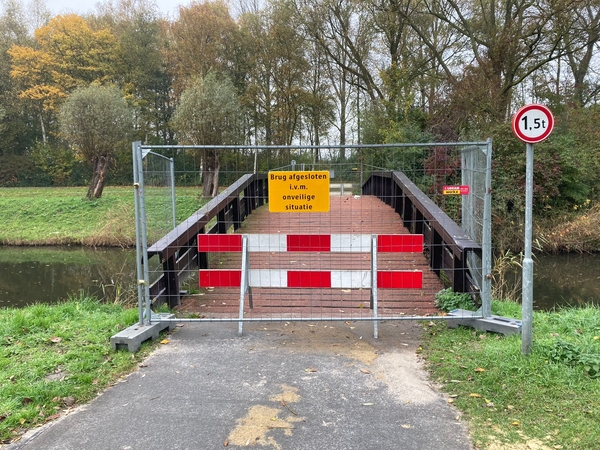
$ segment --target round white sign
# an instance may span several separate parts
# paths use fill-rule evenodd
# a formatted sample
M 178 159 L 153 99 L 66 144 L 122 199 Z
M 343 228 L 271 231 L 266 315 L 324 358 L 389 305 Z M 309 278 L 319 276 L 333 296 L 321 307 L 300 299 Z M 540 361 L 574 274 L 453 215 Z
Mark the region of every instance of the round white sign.
M 548 137 L 552 131 L 554 124 L 554 119 L 550 110 L 545 106 L 537 104 L 530 104 L 519 109 L 513 117 L 512 124 L 512 128 L 515 135 L 521 140 L 527 143 L 537 143 L 542 141 Z

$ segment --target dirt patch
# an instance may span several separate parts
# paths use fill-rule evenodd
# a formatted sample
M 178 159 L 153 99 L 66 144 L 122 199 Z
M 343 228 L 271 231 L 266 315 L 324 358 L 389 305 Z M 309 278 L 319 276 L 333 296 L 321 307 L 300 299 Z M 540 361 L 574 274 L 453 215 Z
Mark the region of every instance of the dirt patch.
M 554 448 L 546 445 L 538 439 L 530 439 L 525 442 L 519 443 L 514 443 L 508 444 L 499 442 L 495 440 L 486 448 L 489 450 L 554 450 Z
M 298 394 L 297 389 L 286 385 L 282 385 L 282 393 L 271 398 L 270 401 L 277 403 L 277 406 L 254 405 L 243 418 L 238 419 L 236 428 L 231 432 L 227 440 L 227 444 L 239 446 L 252 446 L 256 445 L 267 446 L 280 450 L 281 446 L 276 441 L 274 436 L 268 433 L 278 430 L 283 430 L 286 436 L 291 436 L 294 428 L 294 423 L 305 420 L 304 418 L 298 417 L 289 404 L 298 402 L 301 398 Z
M 259 331 L 270 336 L 276 336 L 279 344 L 294 352 L 317 352 L 323 354 L 332 354 L 339 355 L 356 360 L 366 365 L 371 365 L 380 353 L 360 332 L 356 333 L 357 327 L 352 323 L 337 323 L 332 325 L 320 323 L 315 324 L 299 322 L 280 325 L 270 325 L 262 326 Z M 369 332 L 367 327 L 360 327 L 364 331 L 372 333 L 372 328 Z
M 398 403 L 405 404 L 415 404 L 422 405 L 439 401 L 439 395 L 429 384 L 427 377 L 427 373 L 423 371 L 419 362 L 414 352 L 406 351 L 401 353 L 397 352 L 380 355 L 372 367 L 376 378 L 386 383 L 390 394 Z

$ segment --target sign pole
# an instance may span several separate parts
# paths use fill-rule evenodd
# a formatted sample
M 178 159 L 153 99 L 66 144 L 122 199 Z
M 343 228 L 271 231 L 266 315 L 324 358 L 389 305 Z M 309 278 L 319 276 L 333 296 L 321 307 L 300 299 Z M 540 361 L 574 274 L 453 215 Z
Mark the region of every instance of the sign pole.
M 526 143 L 526 192 L 525 225 L 524 250 L 524 256 L 522 270 L 522 354 L 527 355 L 531 354 L 532 344 L 532 327 L 533 305 L 533 270 L 532 247 L 532 217 L 533 195 L 533 176 L 534 154 L 534 145 L 530 143 Z
M 534 104 L 524 106 L 517 111 L 512 120 L 512 129 L 517 138 L 526 143 L 526 189 L 524 255 L 522 269 L 522 351 L 523 355 L 530 355 L 532 348 L 533 292 L 532 229 L 533 185 L 534 144 L 542 141 L 550 135 L 553 129 L 554 121 L 552 113 L 546 106 Z

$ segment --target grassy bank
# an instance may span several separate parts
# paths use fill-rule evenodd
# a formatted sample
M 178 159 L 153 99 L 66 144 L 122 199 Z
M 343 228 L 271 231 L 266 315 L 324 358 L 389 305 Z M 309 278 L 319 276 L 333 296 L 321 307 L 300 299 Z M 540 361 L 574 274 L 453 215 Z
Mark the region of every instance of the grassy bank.
M 0 309 L 0 443 L 17 440 L 23 432 L 57 418 L 61 413 L 79 404 L 90 401 L 101 391 L 137 366 L 156 343 L 145 343 L 139 353 L 115 352 L 110 349 L 109 337 L 137 321 L 137 309 L 127 309 L 119 305 L 103 304 L 89 298 L 79 298 L 55 305 L 36 305 L 21 309 Z
M 584 309 L 572 309 L 549 313 L 534 312 L 534 346 L 531 356 L 522 356 L 520 336 L 506 337 L 490 333 L 477 332 L 467 328 L 449 329 L 443 324 L 427 324 L 422 350 L 433 380 L 448 394 L 448 401 L 456 406 L 463 414 L 463 420 L 467 421 L 476 447 L 484 449 L 577 449 L 586 450 L 600 448 L 600 309 L 591 307 Z M 516 303 L 494 303 L 494 313 L 519 318 L 521 309 Z
M 0 221 L 3 225 L 0 229 L 0 245 L 75 245 L 98 246 L 119 246 L 126 247 L 135 245 L 134 200 L 132 187 L 107 187 L 100 199 L 89 201 L 85 199 L 86 188 L 81 187 L 72 188 L 0 188 Z M 179 222 L 188 217 L 206 202 L 199 197 L 200 192 L 199 188 L 182 188 L 177 190 L 177 214 Z M 153 196 L 152 190 L 147 190 L 148 196 L 147 218 L 156 218 L 153 223 L 165 223 L 165 231 L 171 220 L 170 213 L 166 214 L 165 202 L 170 202 L 170 197 L 164 193 Z

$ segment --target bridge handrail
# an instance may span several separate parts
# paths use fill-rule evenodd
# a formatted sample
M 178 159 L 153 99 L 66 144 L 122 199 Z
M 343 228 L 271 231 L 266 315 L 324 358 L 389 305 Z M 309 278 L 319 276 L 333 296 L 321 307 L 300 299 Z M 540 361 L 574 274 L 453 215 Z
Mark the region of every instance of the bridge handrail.
M 158 256 L 163 267 L 162 273 L 150 286 L 150 295 L 153 303 L 160 304 L 166 301 L 171 308 L 179 305 L 181 296 L 180 285 L 185 274 L 192 271 L 191 267 L 203 267 L 207 266 L 206 255 L 198 253 L 196 243 L 198 234 L 205 233 L 226 233 L 229 227 L 233 226 L 234 230 L 238 228 L 246 217 L 251 214 L 253 210 L 265 203 L 268 195 L 267 174 L 247 174 L 242 176 L 234 183 L 148 248 L 148 258 Z M 204 229 L 215 216 L 217 219 L 216 224 L 208 230 Z
M 215 217 L 236 199 L 239 199 L 241 194 L 253 183 L 258 180 L 267 179 L 267 174 L 246 174 L 241 177 L 233 184 L 210 201 L 147 249 L 149 256 L 158 254 L 164 260 L 173 256 L 177 251 L 181 247 L 192 238 L 196 237 L 203 228 Z M 210 229 L 208 233 L 212 233 Z
M 452 287 L 455 292 L 477 292 L 478 288 L 469 273 L 467 262 L 467 255 L 471 252 L 481 255 L 482 246 L 468 236 L 462 228 L 457 224 L 401 171 L 373 171 L 363 185 L 362 190 L 363 195 L 373 195 L 379 198 L 394 209 L 402 218 L 406 227 L 413 233 L 423 233 L 425 237 L 425 247 L 430 253 L 430 267 L 437 273 L 446 269 L 450 271 L 449 277 L 452 283 Z M 448 249 L 452 255 L 446 255 L 443 249 Z
M 470 238 L 466 232 L 423 192 L 403 173 L 398 171 L 392 173 L 393 178 L 404 188 L 405 195 L 410 198 L 412 202 L 418 206 L 424 216 L 440 234 L 445 243 L 451 246 L 455 255 L 462 255 L 465 250 L 474 250 L 481 249 L 481 245 Z

